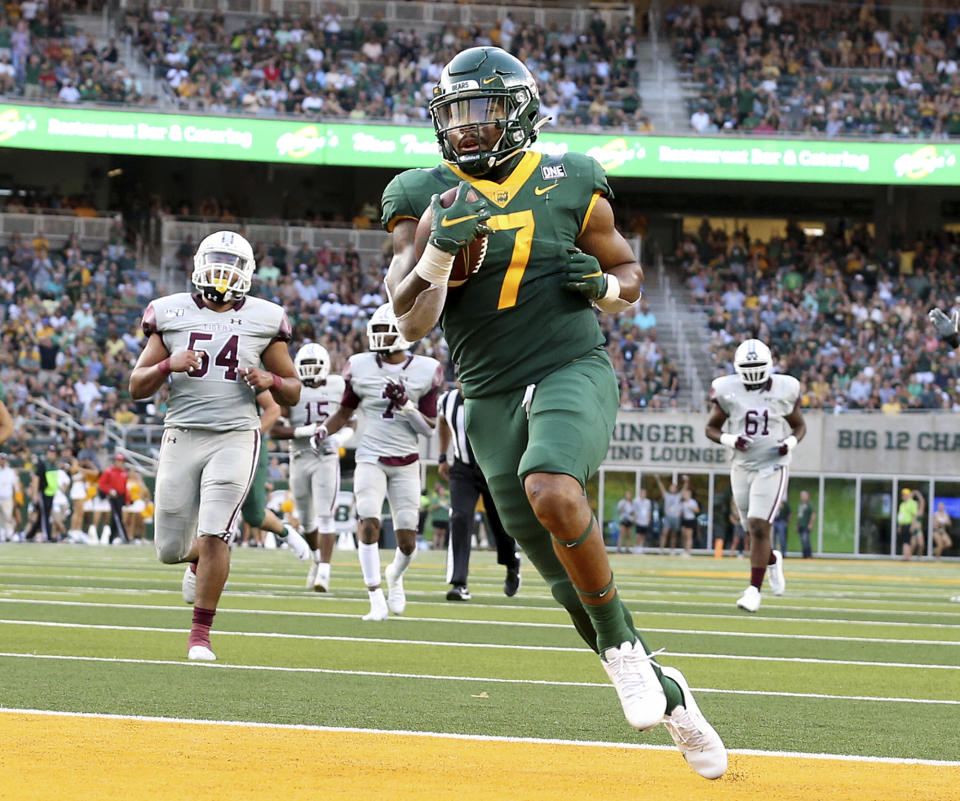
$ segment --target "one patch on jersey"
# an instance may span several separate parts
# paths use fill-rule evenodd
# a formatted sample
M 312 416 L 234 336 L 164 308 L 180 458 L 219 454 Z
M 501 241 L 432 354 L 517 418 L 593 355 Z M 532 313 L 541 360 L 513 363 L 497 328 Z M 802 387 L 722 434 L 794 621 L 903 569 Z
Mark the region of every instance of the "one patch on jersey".
M 565 168 L 563 164 L 547 164 L 541 166 L 541 170 L 542 178 L 546 181 L 559 179 L 567 177 L 565 172 Z
M 185 315 L 185 309 L 181 307 L 173 308 L 165 310 L 165 315 L 167 318 L 178 317 Z

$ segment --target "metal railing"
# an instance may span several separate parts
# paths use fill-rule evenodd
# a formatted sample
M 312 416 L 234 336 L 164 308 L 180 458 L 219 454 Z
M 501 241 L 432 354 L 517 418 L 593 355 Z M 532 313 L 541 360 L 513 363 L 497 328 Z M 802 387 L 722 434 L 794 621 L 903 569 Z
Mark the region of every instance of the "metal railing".
M 702 409 L 706 395 L 702 378 L 695 358 L 693 349 L 687 337 L 687 328 L 678 314 L 671 314 L 669 322 L 676 346 L 678 362 L 682 368 L 683 374 L 690 387 L 691 405 L 694 409 Z M 656 256 L 656 267 L 660 291 L 667 307 L 676 307 L 676 300 L 671 289 L 671 285 L 666 273 L 662 253 L 658 252 Z
M 0 213 L 0 237 L 7 239 L 14 233 L 18 233 L 26 240 L 42 235 L 53 245 L 63 245 L 75 233 L 78 237 L 81 248 L 94 245 L 99 248 L 107 242 L 113 230 L 115 224 L 120 218 L 120 212 L 105 212 L 106 216 L 88 217 L 78 217 L 71 212 L 57 213 L 51 210 L 40 213 L 28 213 L 10 212 Z

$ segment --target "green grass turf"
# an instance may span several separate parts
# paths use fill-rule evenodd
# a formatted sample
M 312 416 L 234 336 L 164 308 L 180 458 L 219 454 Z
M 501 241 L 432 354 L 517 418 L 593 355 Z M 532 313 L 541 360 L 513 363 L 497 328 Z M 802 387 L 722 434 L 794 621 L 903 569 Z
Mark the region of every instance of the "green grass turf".
M 286 552 L 238 550 L 214 629 L 215 665 L 188 664 L 183 658 L 191 611 L 179 596 L 180 568 L 158 564 L 151 549 L 4 544 L 0 554 L 0 706 L 90 712 L 662 744 L 671 742 L 663 728 L 641 735 L 628 728 L 596 656 L 586 649 L 529 566 L 518 598 L 506 599 L 501 592 L 503 573 L 489 553 L 475 553 L 471 573 L 471 603 L 444 602 L 443 553 L 420 553 L 407 576 L 408 613 L 380 624 L 360 622 L 368 606 L 354 553 L 336 553 L 331 596 L 316 595 L 303 590 L 304 568 Z M 618 584 L 651 648 L 666 648 L 659 661 L 681 668 L 696 691 L 699 704 L 731 748 L 956 760 L 955 736 L 960 690 L 960 604 L 948 601 L 960 591 L 958 565 L 869 561 L 787 560 L 788 594 L 766 598 L 757 616 L 740 614 L 733 605 L 747 580 L 748 562 L 731 559 L 612 556 Z

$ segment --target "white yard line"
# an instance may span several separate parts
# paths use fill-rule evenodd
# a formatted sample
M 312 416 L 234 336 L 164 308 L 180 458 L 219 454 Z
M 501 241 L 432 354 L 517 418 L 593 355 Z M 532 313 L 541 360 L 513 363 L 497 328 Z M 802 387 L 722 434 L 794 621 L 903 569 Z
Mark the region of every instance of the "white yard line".
M 296 634 L 272 632 L 245 632 L 218 629 L 215 635 L 277 639 L 340 642 L 386 645 L 392 644 L 415 645 L 423 647 L 463 648 L 585 654 L 590 653 L 582 647 L 524 645 L 495 643 L 477 643 L 447 642 L 398 638 L 351 637 L 345 636 Z M 865 660 L 844 660 L 790 657 L 697 653 L 663 650 L 664 654 L 680 657 L 713 660 L 731 660 L 842 665 L 960 671 L 960 665 L 944 665 L 902 662 L 884 662 Z M 185 633 L 187 629 L 178 628 L 70 623 L 43 621 L 29 621 L 0 619 L 0 624 L 27 626 L 126 632 Z
M 960 641 L 924 639 L 879 638 L 770 632 L 751 632 L 747 631 L 650 627 L 643 625 L 643 615 L 634 615 L 634 621 L 644 633 L 709 635 L 723 637 L 729 637 L 893 644 L 960 646 Z M 0 598 L 0 603 L 83 608 L 98 608 L 181 612 L 189 608 L 184 605 L 131 604 L 33 599 L 10 599 Z M 531 628 L 570 629 L 570 623 L 547 623 L 523 621 L 417 617 L 405 615 L 401 620 L 411 622 L 444 623 L 467 625 L 525 627 Z M 311 611 L 248 609 L 235 609 L 224 607 L 218 610 L 222 614 L 263 615 L 343 619 L 356 619 L 356 614 Z M 702 616 L 713 619 L 749 621 L 749 626 L 766 618 L 749 618 L 741 616 Z M 832 623 L 856 626 L 860 621 L 844 620 L 821 620 L 820 623 Z M 799 623 L 818 622 L 804 619 L 788 619 Z M 777 625 L 786 621 L 781 618 L 776 618 Z M 0 623 L 8 623 L 13 621 L 0 619 Z M 33 621 L 20 621 L 28 624 Z

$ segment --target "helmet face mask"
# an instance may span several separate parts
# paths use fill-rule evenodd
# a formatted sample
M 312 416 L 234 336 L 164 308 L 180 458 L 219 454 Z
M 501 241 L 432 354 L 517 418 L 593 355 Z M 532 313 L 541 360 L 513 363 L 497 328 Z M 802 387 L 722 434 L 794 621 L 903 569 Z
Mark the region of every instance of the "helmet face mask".
M 409 350 L 412 343 L 405 339 L 399 330 L 396 317 L 391 305 L 387 303 L 379 307 L 370 318 L 367 325 L 367 333 L 370 351 L 387 354 Z
M 200 244 L 194 257 L 194 270 L 192 276 L 192 282 L 205 298 L 216 303 L 222 303 L 240 300 L 250 291 L 255 269 L 255 260 L 251 246 L 245 238 L 231 231 L 220 231 L 206 237 Z
M 734 366 L 745 387 L 749 389 L 754 389 L 764 386 L 770 378 L 773 365 L 772 355 L 768 346 L 759 339 L 748 339 L 738 346 L 734 358 Z
M 462 51 L 445 66 L 433 93 L 429 108 L 443 158 L 456 164 L 465 173 L 475 176 L 482 175 L 528 146 L 536 139 L 540 121 L 538 88 L 533 76 L 523 63 L 502 49 L 493 47 L 478 47 Z
M 316 387 L 324 383 L 330 371 L 330 357 L 328 351 L 322 346 L 316 343 L 309 343 L 298 350 L 294 360 L 294 364 L 298 377 L 305 386 Z

